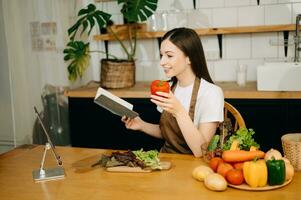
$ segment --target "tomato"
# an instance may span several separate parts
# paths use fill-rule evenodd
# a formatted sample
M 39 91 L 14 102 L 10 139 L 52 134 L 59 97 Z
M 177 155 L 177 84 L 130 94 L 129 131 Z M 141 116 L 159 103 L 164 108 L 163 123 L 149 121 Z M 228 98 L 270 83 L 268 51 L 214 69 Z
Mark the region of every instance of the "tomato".
M 223 162 L 222 158 L 218 157 L 214 157 L 209 161 L 209 165 L 211 169 L 215 172 L 216 172 L 219 164 L 222 163 L 223 163 Z
M 241 169 L 242 171 L 244 162 L 236 162 L 238 163 L 234 163 L 232 164 L 235 169 Z
M 239 185 L 243 183 L 244 181 L 243 173 L 241 169 L 232 169 L 228 171 L 226 175 L 226 180 L 231 184 L 235 185 Z
M 217 168 L 217 173 L 221 175 L 226 178 L 226 175 L 229 170 L 234 169 L 232 165 L 228 163 L 224 162 L 222 163 L 220 163 Z
M 157 91 L 169 93 L 170 89 L 170 86 L 168 82 L 167 81 L 155 80 L 153 81 L 152 82 L 150 87 L 151 93 L 152 95 L 156 95 L 156 93 Z

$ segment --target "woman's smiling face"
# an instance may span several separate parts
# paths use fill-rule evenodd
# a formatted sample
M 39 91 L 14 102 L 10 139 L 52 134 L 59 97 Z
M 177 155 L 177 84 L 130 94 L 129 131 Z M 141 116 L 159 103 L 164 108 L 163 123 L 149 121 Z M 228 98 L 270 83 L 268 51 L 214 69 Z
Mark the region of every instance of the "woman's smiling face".
M 176 77 L 180 76 L 185 73 L 186 70 L 190 69 L 189 64 L 190 64 L 189 59 L 178 47 L 173 44 L 170 40 L 166 39 L 161 44 L 160 53 L 161 55 L 160 66 L 163 67 L 165 73 L 168 78 L 170 78 L 176 76 Z

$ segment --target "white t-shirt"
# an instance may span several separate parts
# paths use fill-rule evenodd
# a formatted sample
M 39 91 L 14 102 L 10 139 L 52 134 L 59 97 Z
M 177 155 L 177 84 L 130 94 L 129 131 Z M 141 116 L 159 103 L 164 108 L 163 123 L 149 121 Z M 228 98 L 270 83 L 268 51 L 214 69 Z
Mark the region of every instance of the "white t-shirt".
M 200 123 L 209 122 L 222 122 L 224 119 L 223 111 L 224 105 L 224 99 L 223 92 L 221 88 L 201 78 L 201 81 L 198 93 L 195 109 L 194 119 L 194 123 L 197 127 Z M 193 84 L 185 87 L 181 87 L 177 84 L 175 89 L 174 94 L 188 112 L 189 112 L 190 101 L 192 96 Z

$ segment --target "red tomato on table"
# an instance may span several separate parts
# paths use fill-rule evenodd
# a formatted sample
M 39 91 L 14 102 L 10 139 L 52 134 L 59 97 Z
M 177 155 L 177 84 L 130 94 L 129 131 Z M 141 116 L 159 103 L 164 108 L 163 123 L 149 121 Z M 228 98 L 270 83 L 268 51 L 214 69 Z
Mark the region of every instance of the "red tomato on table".
M 239 185 L 243 183 L 244 181 L 243 171 L 240 169 L 232 169 L 228 171 L 226 175 L 226 180 L 231 184 L 235 185 Z
M 170 89 L 170 86 L 168 82 L 167 81 L 155 80 L 151 83 L 151 84 L 150 88 L 151 92 L 152 95 L 156 95 L 156 93 L 157 91 L 169 93 Z

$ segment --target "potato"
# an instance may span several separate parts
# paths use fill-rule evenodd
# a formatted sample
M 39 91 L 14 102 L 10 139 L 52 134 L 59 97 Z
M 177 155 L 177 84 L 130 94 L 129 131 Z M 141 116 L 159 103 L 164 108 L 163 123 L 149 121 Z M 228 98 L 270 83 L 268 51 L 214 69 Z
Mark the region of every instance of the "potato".
M 214 191 L 223 191 L 227 189 L 227 183 L 224 177 L 221 175 L 217 173 L 212 173 L 208 175 L 207 175 L 204 180 L 204 183 L 207 188 Z
M 283 159 L 285 163 L 291 164 L 291 163 L 286 157 L 282 157 L 282 161 Z
M 292 179 L 294 175 L 294 170 L 293 166 L 289 163 L 285 162 L 286 174 L 286 181 Z
M 192 174 L 193 178 L 194 178 L 200 181 L 203 181 L 205 177 L 209 174 L 214 173 L 212 169 L 209 166 L 201 165 L 197 167 L 193 170 Z

